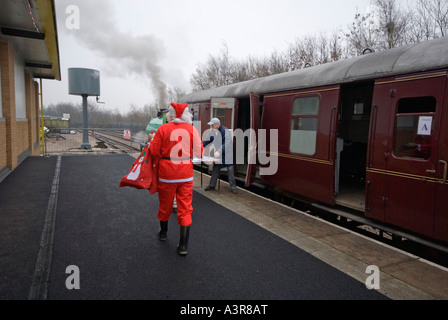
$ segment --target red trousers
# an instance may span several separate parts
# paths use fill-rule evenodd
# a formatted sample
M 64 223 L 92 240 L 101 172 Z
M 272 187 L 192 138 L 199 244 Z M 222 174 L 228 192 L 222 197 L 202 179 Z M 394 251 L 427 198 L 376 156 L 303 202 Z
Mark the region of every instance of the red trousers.
M 159 209 L 157 217 L 161 221 L 168 221 L 173 210 L 173 200 L 176 195 L 177 207 L 177 221 L 180 226 L 191 226 L 192 222 L 191 216 L 193 209 L 192 205 L 193 189 L 193 181 L 178 183 L 167 183 L 159 181 L 158 183 Z

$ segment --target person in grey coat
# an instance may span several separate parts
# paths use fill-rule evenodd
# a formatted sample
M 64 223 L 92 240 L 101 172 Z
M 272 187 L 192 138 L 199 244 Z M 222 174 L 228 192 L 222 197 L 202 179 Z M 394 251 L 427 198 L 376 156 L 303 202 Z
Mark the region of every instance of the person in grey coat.
M 231 133 L 226 126 L 221 125 L 219 118 L 214 118 L 208 123 L 211 127 L 210 136 L 202 142 L 205 149 L 212 142 L 215 149 L 214 157 L 220 159 L 220 162 L 215 162 L 213 166 L 212 175 L 209 184 L 205 189 L 205 191 L 215 190 L 216 184 L 219 177 L 221 168 L 227 168 L 228 175 L 228 179 L 232 193 L 237 194 L 237 185 L 235 179 L 234 172 L 233 141 Z

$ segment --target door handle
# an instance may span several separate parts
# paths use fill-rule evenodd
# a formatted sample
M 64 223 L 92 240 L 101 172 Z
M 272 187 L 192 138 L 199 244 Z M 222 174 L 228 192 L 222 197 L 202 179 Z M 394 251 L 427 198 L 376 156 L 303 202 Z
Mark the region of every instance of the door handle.
M 447 162 L 443 160 L 439 160 L 439 164 L 440 163 L 444 165 L 443 176 L 443 180 L 439 183 L 444 184 L 445 184 L 447 179 L 448 165 L 448 163 Z
M 436 172 L 436 170 L 428 169 L 427 168 L 426 173 L 435 174 Z

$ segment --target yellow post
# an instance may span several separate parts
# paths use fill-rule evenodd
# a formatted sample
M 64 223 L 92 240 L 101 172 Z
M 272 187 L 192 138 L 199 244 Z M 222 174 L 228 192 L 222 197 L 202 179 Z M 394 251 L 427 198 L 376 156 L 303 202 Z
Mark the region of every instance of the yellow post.
M 40 101 L 41 109 L 40 107 L 41 115 L 41 126 L 40 130 L 41 140 L 41 144 L 42 156 L 45 156 L 45 133 L 44 129 L 43 110 L 43 97 L 42 82 L 42 78 L 40 78 Z

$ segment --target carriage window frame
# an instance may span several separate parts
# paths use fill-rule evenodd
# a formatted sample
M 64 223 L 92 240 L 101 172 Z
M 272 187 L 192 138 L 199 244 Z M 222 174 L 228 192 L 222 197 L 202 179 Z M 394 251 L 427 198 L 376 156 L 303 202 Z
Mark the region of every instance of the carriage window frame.
M 199 132 L 199 112 L 196 110 L 192 109 L 193 119 L 193 125 Z
M 317 141 L 318 121 L 320 106 L 320 96 L 307 96 L 305 97 L 298 97 L 293 100 L 291 113 L 290 142 L 289 149 L 291 153 L 300 154 L 308 156 L 312 156 L 316 154 L 317 148 Z
M 433 96 L 425 96 L 421 97 L 409 97 L 403 98 L 397 101 L 395 117 L 395 128 L 393 146 L 393 152 L 394 156 L 401 159 L 420 160 L 429 160 L 433 153 L 433 140 L 436 110 L 437 106 L 437 99 Z
M 215 118 L 219 119 L 222 124 L 224 124 L 226 119 L 226 112 L 227 108 L 218 107 L 214 107 L 216 108 L 213 108 L 213 118 Z

